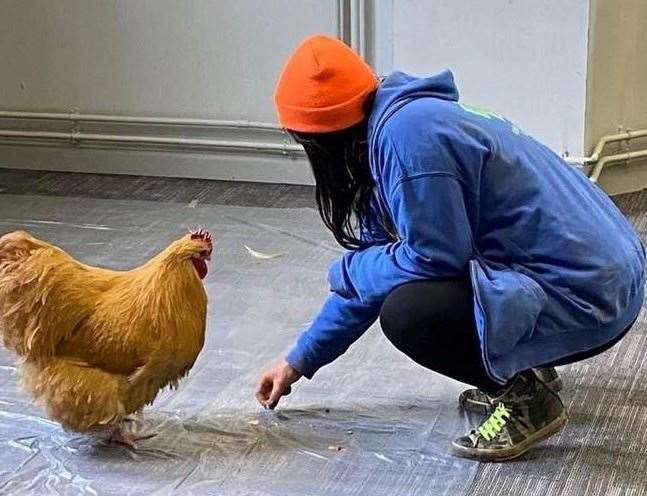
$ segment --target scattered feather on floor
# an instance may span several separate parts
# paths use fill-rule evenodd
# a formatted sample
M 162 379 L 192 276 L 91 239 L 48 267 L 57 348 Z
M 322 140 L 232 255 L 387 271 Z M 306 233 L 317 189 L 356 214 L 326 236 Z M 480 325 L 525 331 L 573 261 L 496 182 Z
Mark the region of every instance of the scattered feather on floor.
M 256 251 L 246 245 L 244 245 L 245 248 L 250 255 L 255 258 L 263 260 L 269 260 L 277 258 L 282 256 L 284 254 L 280 253 L 272 254 L 268 254 Z

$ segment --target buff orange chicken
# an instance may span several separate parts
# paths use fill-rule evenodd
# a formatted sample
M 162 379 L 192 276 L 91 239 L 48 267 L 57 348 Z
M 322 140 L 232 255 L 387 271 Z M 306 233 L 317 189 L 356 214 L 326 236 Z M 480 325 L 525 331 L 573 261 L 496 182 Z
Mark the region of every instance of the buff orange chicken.
M 207 298 L 203 284 L 213 247 L 211 235 L 207 231 L 201 230 L 183 236 L 142 266 L 128 271 L 114 271 L 82 264 L 60 249 L 23 232 L 13 232 L 0 237 L 0 332 L 5 346 L 21 358 L 24 386 L 46 410 L 48 416 L 68 430 L 79 432 L 107 432 L 113 440 L 131 444 L 152 434 L 132 429 L 144 406 L 152 403 L 161 389 L 174 386 L 191 369 L 203 346 L 205 337 Z

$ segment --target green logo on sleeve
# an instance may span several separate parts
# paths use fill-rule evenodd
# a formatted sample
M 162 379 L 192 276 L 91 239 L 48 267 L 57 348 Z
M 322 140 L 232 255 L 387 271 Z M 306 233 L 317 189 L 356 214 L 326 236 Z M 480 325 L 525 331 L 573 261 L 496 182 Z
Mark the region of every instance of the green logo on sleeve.
M 466 111 L 485 118 L 490 119 L 494 118 L 505 121 L 505 119 L 498 114 L 482 107 L 475 106 L 462 103 L 457 103 L 461 108 Z
M 479 116 L 488 119 L 496 119 L 506 123 L 510 126 L 513 133 L 519 135 L 525 134 L 514 124 L 510 121 L 495 112 L 489 110 L 482 107 L 475 106 L 457 102 L 458 105 L 465 111 Z

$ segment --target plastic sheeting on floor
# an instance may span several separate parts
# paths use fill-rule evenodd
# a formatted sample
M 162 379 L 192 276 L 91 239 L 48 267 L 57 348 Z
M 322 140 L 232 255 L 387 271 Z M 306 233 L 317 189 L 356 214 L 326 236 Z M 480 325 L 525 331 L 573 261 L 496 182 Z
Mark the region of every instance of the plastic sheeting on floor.
M 465 495 L 478 464 L 451 457 L 448 452 L 449 441 L 468 426 L 455 404 L 461 385 L 421 368 L 396 352 L 375 326 L 340 359 L 319 372 L 312 381 L 301 380 L 276 412 L 261 410 L 253 396 L 255 382 L 267 363 L 283 355 L 319 308 L 327 293 L 326 276 L 328 264 L 341 252 L 323 229 L 314 211 L 243 208 L 221 206 L 197 207 L 169 203 L 0 195 L 0 233 L 21 228 L 60 246 L 85 263 L 123 269 L 142 263 L 192 226 L 203 226 L 211 230 L 217 241 L 206 284 L 210 299 L 207 343 L 193 370 L 177 391 L 164 391 L 146 412 L 147 424 L 160 433 L 134 450 L 66 431 L 44 417 L 42 412 L 19 388 L 19 372 L 8 352 L 0 350 L 0 494 L 102 494 L 113 495 L 192 494 L 219 495 Z M 283 255 L 267 261 L 252 257 L 244 245 L 261 252 Z

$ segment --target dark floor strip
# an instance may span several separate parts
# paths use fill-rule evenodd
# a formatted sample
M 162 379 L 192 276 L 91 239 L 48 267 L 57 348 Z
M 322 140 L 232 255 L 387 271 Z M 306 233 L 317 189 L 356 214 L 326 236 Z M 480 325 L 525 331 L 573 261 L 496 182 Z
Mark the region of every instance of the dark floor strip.
M 41 195 L 106 199 L 126 199 L 201 204 L 220 204 L 236 206 L 287 208 L 314 207 L 314 188 L 309 186 L 222 181 L 196 179 L 72 173 L 34 171 L 10 169 L 0 169 L 0 193 L 26 195 Z

